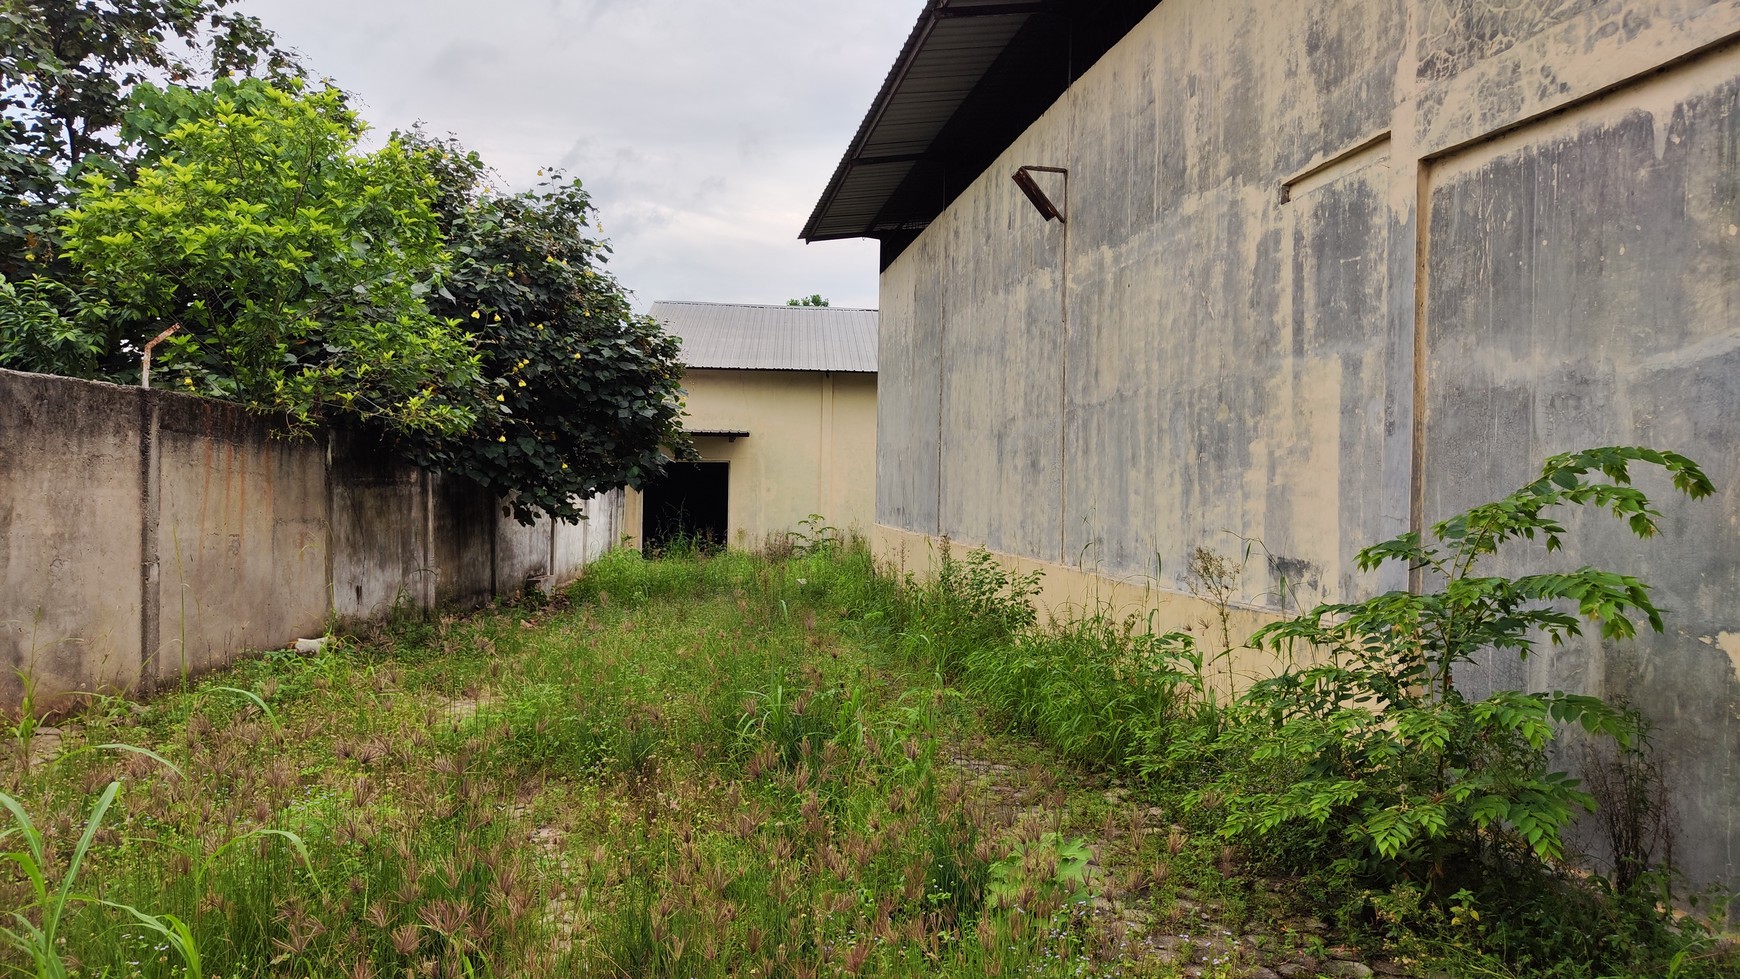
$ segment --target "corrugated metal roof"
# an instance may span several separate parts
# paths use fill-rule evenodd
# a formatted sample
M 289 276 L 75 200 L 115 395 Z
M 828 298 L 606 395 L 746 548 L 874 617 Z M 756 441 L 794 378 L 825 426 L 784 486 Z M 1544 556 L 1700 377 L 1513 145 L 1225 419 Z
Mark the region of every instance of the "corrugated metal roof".
M 930 0 L 799 237 L 811 241 L 855 237 L 886 237 L 923 228 L 1021 132 L 1159 0 Z
M 653 303 L 650 314 L 682 342 L 681 358 L 687 366 L 697 368 L 764 370 L 791 370 L 876 373 L 879 313 L 875 310 L 823 307 L 724 304 L 701 302 L 662 301 Z
M 860 236 L 876 226 L 878 214 L 925 155 L 933 142 L 1014 35 L 1043 3 L 1002 3 L 979 0 L 934 0 L 926 7 L 800 237 L 809 240 Z

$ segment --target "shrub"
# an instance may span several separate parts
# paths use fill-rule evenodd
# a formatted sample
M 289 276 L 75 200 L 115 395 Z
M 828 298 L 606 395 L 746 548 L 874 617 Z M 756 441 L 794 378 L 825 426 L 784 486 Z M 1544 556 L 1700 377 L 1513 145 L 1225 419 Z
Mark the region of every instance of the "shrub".
M 482 383 L 468 404 L 478 423 L 461 432 L 433 431 L 410 436 L 402 448 L 417 463 L 465 477 L 509 500 L 516 518 L 529 525 L 539 513 L 571 522 L 581 519 L 580 501 L 600 491 L 641 484 L 661 472 L 670 451 L 685 459 L 692 451 L 680 425 L 681 368 L 677 341 L 649 317 L 634 315 L 628 294 L 607 270 L 610 246 L 597 232 L 598 216 L 580 182 L 552 173 L 532 189 L 510 195 L 491 191 L 481 159 L 451 140 L 437 141 L 416 132 L 396 136 L 433 176 L 433 207 L 452 260 L 428 300 L 436 315 L 464 324 L 478 336 Z
M 905 587 L 903 647 L 908 655 L 922 657 L 949 679 L 956 677 L 969 653 L 1006 643 L 1010 638 L 1034 626 L 1037 616 L 1031 599 L 1038 594 L 1040 571 L 1019 574 L 1006 570 L 983 548 L 970 552 L 965 562 L 954 558 L 945 541 L 937 579 L 921 586 L 909 578 Z
M 106 308 L 100 303 L 90 304 L 75 290 L 40 275 L 14 282 L 0 280 L 0 368 L 89 378 L 97 374 L 97 361 L 108 343 L 101 325 Z
M 1297 825 L 1314 826 L 1343 848 L 1338 869 L 1378 884 L 1414 880 L 1440 901 L 1465 886 L 1479 886 L 1487 867 L 1556 860 L 1563 852 L 1562 831 L 1579 812 L 1593 810 L 1593 800 L 1570 775 L 1551 768 L 1546 751 L 1558 724 L 1572 724 L 1629 746 L 1639 733 L 1631 715 L 1594 697 L 1562 692 L 1499 692 L 1471 701 L 1454 684 L 1455 669 L 1485 649 L 1527 656 L 1541 637 L 1556 645 L 1593 622 L 1607 639 L 1632 637 L 1638 617 L 1659 632 L 1663 622 L 1645 584 L 1633 577 L 1591 568 L 1507 578 L 1475 573 L 1504 543 L 1533 539 L 1559 551 L 1566 530 L 1553 513 L 1566 505 L 1604 508 L 1642 539 L 1656 533 L 1658 513 L 1645 493 L 1631 485 L 1630 466 L 1644 463 L 1666 469 L 1676 490 L 1695 499 L 1713 490 L 1699 466 L 1683 456 L 1641 448 L 1612 447 L 1553 456 L 1534 483 L 1433 526 L 1430 544 L 1413 532 L 1367 548 L 1357 558 L 1364 571 L 1394 560 L 1416 570 L 1437 589 L 1387 593 L 1359 603 L 1326 605 L 1259 631 L 1253 643 L 1280 652 L 1301 643 L 1318 649 L 1327 661 L 1287 671 L 1254 687 L 1241 704 L 1251 723 L 1228 734 L 1256 759 L 1288 773 L 1270 785 L 1240 784 L 1246 773 L 1234 772 L 1198 800 L 1225 797 L 1225 836 L 1261 842 Z

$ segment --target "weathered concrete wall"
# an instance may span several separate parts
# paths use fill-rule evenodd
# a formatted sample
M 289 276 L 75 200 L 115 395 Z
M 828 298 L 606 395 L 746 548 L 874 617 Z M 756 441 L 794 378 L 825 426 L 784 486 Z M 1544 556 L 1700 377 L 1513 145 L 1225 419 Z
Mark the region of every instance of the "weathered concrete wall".
M 467 556 L 489 553 L 493 534 L 501 520 L 498 501 L 477 492 L 467 480 L 434 477 L 430 480 L 435 502 L 434 511 L 435 525 L 430 535 L 435 547 L 433 559 L 427 565 L 441 569 L 442 574 L 433 577 L 436 604 L 460 604 L 497 593 L 498 584 L 493 560 L 467 560 Z M 430 580 L 420 576 L 415 583 L 426 587 Z
M 703 461 L 729 463 L 728 535 L 734 547 L 759 547 L 769 534 L 792 531 L 813 513 L 823 515 L 830 526 L 867 533 L 875 518 L 877 394 L 877 375 L 857 373 L 692 369 L 685 372 L 686 427 L 692 430 L 748 431 L 748 437 L 697 436 L 695 443 Z M 637 537 L 640 526 L 639 493 L 635 493 L 629 522 Z
M 1088 74 L 889 268 L 883 282 L 884 446 L 903 463 L 882 465 L 878 507 L 882 522 L 1127 577 L 1176 578 L 1197 545 L 1238 552 L 1236 534 L 1262 539 L 1275 556 L 1275 573 L 1247 575 L 1245 600 L 1264 604 L 1283 585 L 1307 602 L 1352 584 L 1343 571 L 1376 524 L 1399 531 L 1406 521 L 1406 474 L 1385 472 L 1408 453 L 1388 440 L 1391 365 L 1406 362 L 1412 327 L 1393 321 L 1385 271 L 1391 227 L 1383 153 L 1290 205 L 1281 204 L 1278 178 L 1386 127 L 1395 67 L 1369 61 L 1369 52 L 1399 45 L 1402 21 L 1390 4 L 1212 4 L 1168 2 Z M 1068 165 L 1067 226 L 1041 222 L 1007 176 L 1020 164 Z
M 148 426 L 145 396 L 131 389 L 92 385 L 68 385 L 58 379 L 0 371 L 0 597 L 0 703 L 18 703 L 23 693 L 19 678 L 26 675 L 45 693 L 131 684 L 141 673 L 143 481 L 140 446 Z
M 334 471 L 329 477 L 332 610 L 342 618 L 367 619 L 399 606 L 426 607 L 435 579 L 432 499 L 426 474 L 337 432 L 330 446 Z M 452 542 L 455 554 L 479 554 L 474 539 L 461 538 Z
M 27 678 L 39 705 L 68 703 L 81 691 L 139 690 L 223 665 L 245 650 L 267 648 L 323 632 L 330 617 L 375 618 L 399 604 L 421 609 L 518 592 L 535 576 L 566 580 L 613 543 L 621 525 L 621 493 L 586 502 L 595 526 L 519 525 L 477 486 L 393 462 L 374 446 L 340 435 L 301 441 L 275 439 L 261 422 L 235 407 L 171 393 L 0 370 L 0 711 L 19 705 Z
M 598 559 L 620 542 L 624 533 L 624 493 L 612 493 L 585 501 L 583 505 L 587 518 L 578 524 L 557 523 L 553 529 L 555 552 L 554 566 L 564 576 L 570 573 L 567 569 L 578 569 Z
M 1713 502 L 1670 501 L 1664 537 L 1642 544 L 1590 519 L 1569 561 L 1612 566 L 1656 583 L 1670 633 L 1623 646 L 1588 643 L 1520 664 L 1504 660 L 1466 678 L 1472 688 L 1556 686 L 1630 698 L 1658 723 L 1684 835 L 1678 854 L 1695 883 L 1740 878 L 1740 481 L 1740 2 L 1617 0 L 1491 5 L 1448 0 L 1166 1 L 1090 70 L 883 273 L 878 545 L 911 554 L 913 535 L 949 537 L 1051 568 L 1081 594 L 1049 596 L 1052 603 L 1091 600 L 1093 578 L 1137 585 L 1168 625 L 1199 622 L 1181 579 L 1198 545 L 1236 556 L 1260 540 L 1242 578 L 1241 605 L 1252 610 L 1358 597 L 1405 584 L 1400 574 L 1356 575 L 1356 549 L 1526 483 L 1544 455 L 1597 443 L 1642 443 L 1685 452 L 1704 463 L 1722 491 Z M 1047 189 L 1065 202 L 1068 224 L 1043 223 L 1008 177 L 1022 164 L 1068 167 Z
M 239 650 L 280 645 L 288 638 L 320 634 L 329 608 L 326 477 L 321 445 L 272 439 L 264 424 L 233 408 L 196 398 L 142 394 L 154 421 L 154 493 L 133 494 L 147 505 L 157 501 L 154 535 L 147 529 L 157 576 L 143 585 L 157 610 L 156 639 L 143 650 L 145 683 L 165 681 L 221 666 Z M 106 513 L 83 529 L 84 540 L 96 533 L 121 532 L 122 524 Z M 116 449 L 132 451 L 137 466 L 138 442 L 117 444 Z M 37 464 L 52 472 L 54 459 L 39 455 Z M 47 393 L 52 405 L 71 384 Z M 74 550 L 63 552 L 68 560 L 85 560 Z

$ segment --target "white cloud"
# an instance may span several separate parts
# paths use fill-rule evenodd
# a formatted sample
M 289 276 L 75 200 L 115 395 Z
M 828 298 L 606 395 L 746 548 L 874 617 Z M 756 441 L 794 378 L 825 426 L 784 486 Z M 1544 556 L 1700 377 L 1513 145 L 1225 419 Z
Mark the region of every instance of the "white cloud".
M 876 306 L 876 243 L 834 242 L 805 246 L 796 237 L 923 5 L 921 0 L 501 0 L 485 5 L 457 0 L 242 0 L 240 5 L 302 52 L 310 69 L 356 94 L 362 115 L 383 132 L 423 121 L 437 134 L 452 132 L 499 171 L 511 187 L 529 186 L 540 167 L 559 166 L 586 183 L 616 249 L 612 268 L 643 308 L 656 298 L 771 302 L 819 291 L 839 305 Z

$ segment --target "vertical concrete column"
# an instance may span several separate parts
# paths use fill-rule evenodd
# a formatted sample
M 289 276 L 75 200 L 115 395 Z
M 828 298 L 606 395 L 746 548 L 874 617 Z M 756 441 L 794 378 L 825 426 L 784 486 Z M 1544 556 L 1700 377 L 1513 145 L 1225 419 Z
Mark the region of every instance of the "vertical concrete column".
M 327 616 L 332 617 L 338 613 L 335 547 L 338 537 L 335 529 L 338 516 L 335 495 L 334 461 L 336 433 L 329 429 L 325 434 L 325 447 L 323 471 L 324 486 L 325 530 L 324 550 L 325 562 Z
M 140 392 L 140 436 L 139 473 L 141 506 L 140 533 L 140 583 L 141 587 L 140 626 L 136 682 L 146 686 L 156 674 L 156 660 L 160 651 L 161 573 L 158 534 L 161 515 L 160 455 L 158 451 L 159 418 L 159 399 L 148 390 Z
M 422 470 L 419 484 L 424 521 L 423 557 L 422 568 L 419 573 L 421 584 L 419 589 L 421 605 L 425 611 L 431 611 L 437 606 L 438 580 L 441 572 L 436 541 L 436 494 L 434 484 L 435 475 L 430 470 Z
M 549 588 L 552 592 L 560 579 L 562 572 L 557 566 L 558 544 L 558 534 L 563 522 L 551 516 L 549 523 L 549 535 L 548 560 L 546 568 L 546 572 L 549 577 Z

